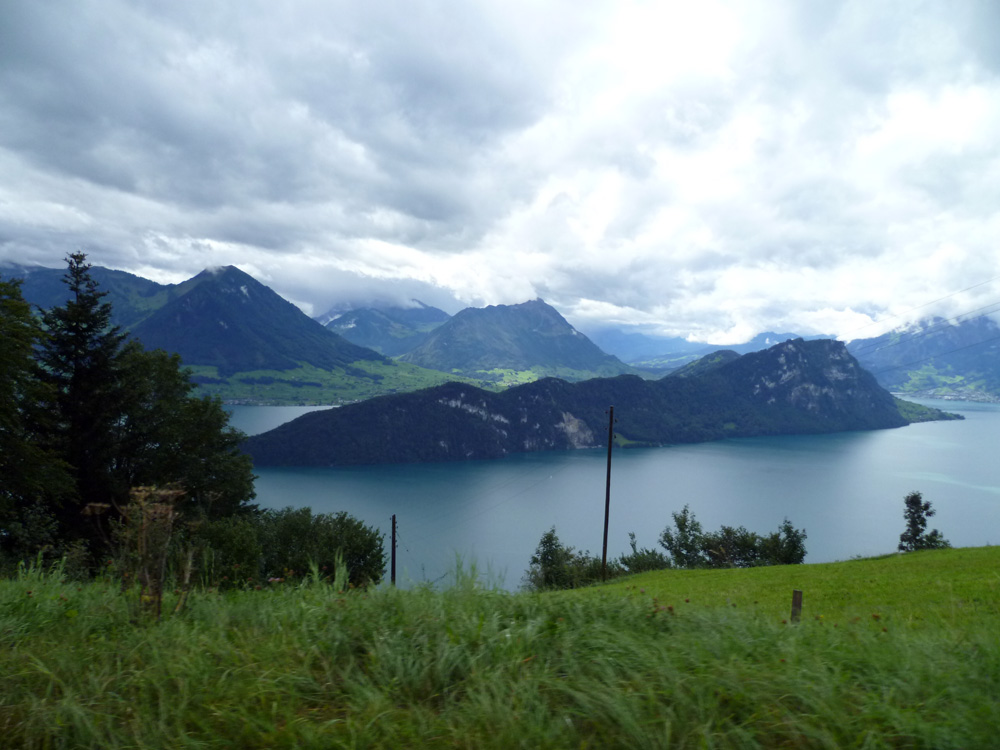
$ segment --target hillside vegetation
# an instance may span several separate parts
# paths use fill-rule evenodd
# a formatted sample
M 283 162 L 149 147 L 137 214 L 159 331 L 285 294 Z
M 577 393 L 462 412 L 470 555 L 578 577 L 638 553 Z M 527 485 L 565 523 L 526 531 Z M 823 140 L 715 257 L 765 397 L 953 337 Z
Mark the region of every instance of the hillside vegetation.
M 187 609 L 160 622 L 136 622 L 130 596 L 113 580 L 80 585 L 32 569 L 0 584 L 0 727 L 5 747 L 285 748 L 296 747 L 701 747 L 988 748 L 995 742 L 996 697 L 1000 692 L 1000 578 L 1000 547 L 934 551 L 822 565 L 649 573 L 602 587 L 546 594 L 513 594 L 482 588 L 473 574 L 461 575 L 450 589 L 340 591 L 338 585 L 316 580 L 295 587 L 275 582 L 267 591 L 192 592 Z M 802 622 L 789 622 L 792 589 L 805 592 Z
M 412 393 L 380 397 L 338 409 L 309 413 L 244 443 L 256 465 L 340 465 L 464 460 L 497 458 L 519 452 L 574 449 L 606 445 L 608 405 L 616 405 L 616 434 L 631 445 L 663 445 L 775 434 L 807 434 L 900 427 L 920 418 L 935 419 L 953 418 L 943 412 L 912 404 L 906 405 L 908 418 L 900 414 L 900 404 L 866 372 L 838 341 L 793 341 L 733 359 L 725 357 L 691 369 L 688 376 L 649 381 L 631 374 L 572 383 L 550 377 L 495 393 L 456 382 Z

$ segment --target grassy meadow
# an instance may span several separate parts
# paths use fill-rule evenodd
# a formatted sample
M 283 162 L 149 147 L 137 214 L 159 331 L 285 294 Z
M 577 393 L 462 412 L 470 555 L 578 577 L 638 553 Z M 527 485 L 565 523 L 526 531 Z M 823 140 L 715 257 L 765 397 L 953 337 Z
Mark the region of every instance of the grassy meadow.
M 112 579 L 81 584 L 62 580 L 58 572 L 28 571 L 0 585 L 0 747 L 13 748 L 326 748 L 339 747 L 590 748 L 994 748 L 1000 717 L 1000 547 L 922 552 L 829 564 L 735 570 L 661 571 L 576 591 L 513 594 L 484 587 L 470 570 L 448 589 L 341 591 L 329 582 L 275 583 L 268 590 L 196 591 L 177 615 L 168 596 L 161 622 L 144 619 L 132 594 Z M 803 590 L 802 620 L 790 622 L 792 589 Z
M 187 366 L 196 379 L 207 378 L 209 382 L 199 382 L 197 395 L 219 396 L 225 402 L 243 402 L 264 405 L 320 405 L 349 403 L 391 393 L 415 391 L 453 381 L 482 384 L 464 377 L 419 367 L 403 362 L 357 361 L 349 369 L 339 368 L 328 370 L 305 364 L 293 370 L 261 370 L 241 372 L 226 378 L 221 378 L 215 366 Z

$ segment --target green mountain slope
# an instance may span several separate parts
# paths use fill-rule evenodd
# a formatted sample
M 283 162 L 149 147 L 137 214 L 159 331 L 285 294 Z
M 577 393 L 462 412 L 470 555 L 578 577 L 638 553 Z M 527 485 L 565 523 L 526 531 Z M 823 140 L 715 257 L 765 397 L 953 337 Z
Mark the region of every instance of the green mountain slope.
M 95 266 L 91 270 L 91 275 L 102 290 L 109 293 L 108 299 L 113 303 L 112 323 L 126 329 L 132 327 L 168 302 L 172 286 L 158 283 L 126 272 Z M 22 292 L 26 300 L 44 310 L 65 303 L 69 296 L 67 287 L 62 281 L 65 272 L 64 268 L 14 266 L 3 270 L 5 274 L 23 278 Z
M 414 300 L 416 306 L 409 308 L 395 307 L 354 309 L 338 314 L 324 325 L 329 329 L 355 344 L 369 348 L 386 356 L 397 356 L 410 351 L 425 341 L 430 331 L 447 321 L 450 316 L 443 311 Z
M 377 361 L 383 359 L 377 353 L 351 343 L 320 325 L 268 288 L 237 268 L 229 267 L 204 271 L 180 287 L 177 296 L 131 330 L 149 348 L 159 348 L 178 353 L 186 364 L 215 367 L 220 375 L 226 377 L 242 371 L 259 370 L 289 370 L 304 364 L 323 369 L 347 366 L 357 361 Z
M 608 404 L 616 405 L 616 431 L 622 443 L 646 445 L 698 442 L 736 436 L 814 433 L 896 427 L 907 424 L 895 401 L 848 353 L 842 343 L 826 340 L 807 342 L 798 340 L 744 356 L 696 376 L 649 381 L 629 375 L 572 383 L 550 378 L 495 393 L 455 383 L 409 394 L 381 398 L 335 410 L 310 413 L 267 433 L 250 439 L 245 447 L 259 465 L 331 465 L 460 460 L 494 458 L 517 452 L 594 447 L 605 444 Z
M 113 320 L 146 346 L 178 353 L 203 393 L 217 395 L 227 401 L 261 403 L 342 403 L 384 394 L 427 388 L 456 378 L 450 375 L 386 359 L 378 353 L 352 343 L 329 331 L 264 285 L 232 266 L 205 271 L 178 285 L 162 285 L 124 272 L 95 267 L 91 271 L 113 305 Z M 44 309 L 62 303 L 67 298 L 62 269 L 18 268 L 7 273 L 25 278 L 25 298 Z
M 553 307 L 538 299 L 516 305 L 503 305 L 465 309 L 431 332 L 424 343 L 402 356 L 401 360 L 425 367 L 501 382 L 515 382 L 551 376 L 572 381 L 635 372 L 632 368 L 602 351 L 585 336 L 572 327 Z
M 876 338 L 852 341 L 847 347 L 885 388 L 912 396 L 990 401 L 1000 401 L 1000 326 L 987 316 L 963 321 L 929 320 L 907 329 L 894 331 Z

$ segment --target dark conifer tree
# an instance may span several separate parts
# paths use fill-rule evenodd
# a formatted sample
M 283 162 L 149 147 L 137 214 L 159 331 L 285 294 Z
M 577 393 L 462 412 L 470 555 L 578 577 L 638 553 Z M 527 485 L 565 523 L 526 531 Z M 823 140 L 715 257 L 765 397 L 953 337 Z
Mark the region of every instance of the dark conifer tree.
M 69 477 L 57 454 L 42 447 L 39 431 L 44 424 L 46 415 L 39 405 L 46 400 L 46 388 L 38 378 L 33 354 L 43 335 L 29 305 L 21 296 L 19 280 L 0 280 L 0 553 L 13 559 L 46 545 L 54 545 L 57 540 L 51 506 L 62 498 L 70 489 Z
M 115 442 L 116 427 L 121 421 L 124 408 L 120 358 L 125 335 L 111 323 L 111 306 L 91 276 L 85 254 L 78 252 L 67 256 L 68 269 L 64 279 L 71 293 L 65 305 L 43 312 L 43 322 L 46 333 L 39 355 L 43 379 L 52 389 L 51 413 L 55 422 L 50 432 L 51 444 L 68 462 L 75 485 L 73 502 L 64 504 L 57 512 L 62 532 L 71 537 L 100 537 L 100 525 L 84 523 L 81 514 L 97 519 L 123 500 L 122 489 L 114 486 L 112 468 L 117 449 Z
M 42 549 L 58 555 L 73 548 L 74 554 L 103 553 L 111 538 L 111 523 L 122 516 L 132 487 L 144 485 L 174 486 L 183 492 L 179 508 L 186 518 L 218 519 L 255 509 L 251 459 L 238 448 L 246 436 L 228 426 L 228 415 L 217 398 L 192 396 L 193 386 L 177 355 L 145 350 L 112 325 L 112 308 L 92 277 L 83 252 L 67 257 L 68 267 L 64 280 L 71 292 L 66 303 L 43 312 L 41 326 L 20 294 L 19 283 L 0 279 L 0 564 L 32 557 Z

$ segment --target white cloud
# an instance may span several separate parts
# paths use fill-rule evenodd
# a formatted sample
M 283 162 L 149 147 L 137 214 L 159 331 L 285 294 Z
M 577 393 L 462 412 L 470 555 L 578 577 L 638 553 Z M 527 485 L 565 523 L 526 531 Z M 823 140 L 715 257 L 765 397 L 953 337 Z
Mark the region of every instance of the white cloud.
M 210 265 L 238 264 L 317 315 L 335 303 L 416 297 L 453 311 L 462 304 L 511 303 L 542 295 L 580 325 L 606 320 L 655 327 L 665 334 L 733 339 L 769 329 L 849 334 L 867 321 L 934 312 L 923 304 L 1000 275 L 1000 48 L 993 33 L 1000 16 L 993 5 L 932 2 L 914 8 L 886 2 L 756 2 L 443 3 L 245 2 L 146 4 L 119 0 L 39 3 L 16 0 L 6 6 L 0 48 L 0 258 L 59 265 L 64 254 L 83 247 L 95 262 L 163 280 L 185 278 Z M 940 302 L 940 313 L 997 299 L 997 285 L 987 284 Z

